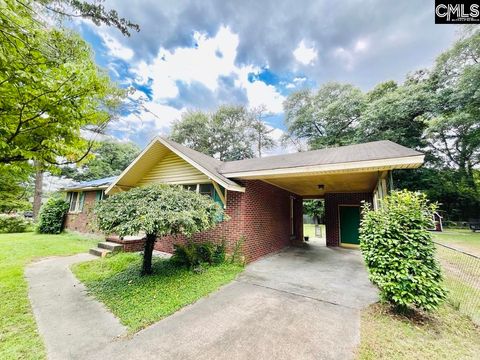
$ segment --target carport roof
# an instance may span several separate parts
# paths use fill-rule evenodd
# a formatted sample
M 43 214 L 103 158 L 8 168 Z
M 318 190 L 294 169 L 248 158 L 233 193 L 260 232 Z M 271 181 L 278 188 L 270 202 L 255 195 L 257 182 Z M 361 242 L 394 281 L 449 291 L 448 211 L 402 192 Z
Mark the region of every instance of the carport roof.
M 372 142 L 311 151 L 280 155 L 261 158 L 248 159 L 236 161 L 224 162 L 219 172 L 228 177 L 233 177 L 240 176 L 244 173 L 258 172 L 268 170 L 276 170 L 290 168 L 297 168 L 336 164 L 392 159 L 416 157 L 419 161 L 419 166 L 423 161 L 423 154 L 419 152 L 387 140 Z

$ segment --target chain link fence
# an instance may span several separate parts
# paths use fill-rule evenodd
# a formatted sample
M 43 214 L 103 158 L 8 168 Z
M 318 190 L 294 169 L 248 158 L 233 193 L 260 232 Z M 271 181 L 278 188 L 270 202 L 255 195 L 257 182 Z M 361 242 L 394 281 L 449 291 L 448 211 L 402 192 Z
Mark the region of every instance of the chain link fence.
M 446 286 L 449 292 L 448 297 L 448 301 L 461 312 L 469 316 L 476 324 L 480 326 L 480 257 L 440 243 L 436 242 L 437 248 L 437 255 L 442 267 L 445 279 Z

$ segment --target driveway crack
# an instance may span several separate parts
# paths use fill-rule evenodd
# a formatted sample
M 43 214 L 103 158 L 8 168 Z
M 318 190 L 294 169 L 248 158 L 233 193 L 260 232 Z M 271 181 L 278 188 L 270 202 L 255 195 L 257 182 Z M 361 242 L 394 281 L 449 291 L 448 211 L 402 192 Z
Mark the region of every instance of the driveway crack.
M 234 280 L 237 282 L 249 284 L 254 286 L 263 288 L 275 291 L 292 295 L 312 300 L 319 302 L 330 304 L 332 305 L 341 307 L 354 310 L 360 310 L 359 308 L 353 307 L 346 305 L 327 300 L 317 298 L 302 294 L 272 287 L 251 282 L 239 280 Z

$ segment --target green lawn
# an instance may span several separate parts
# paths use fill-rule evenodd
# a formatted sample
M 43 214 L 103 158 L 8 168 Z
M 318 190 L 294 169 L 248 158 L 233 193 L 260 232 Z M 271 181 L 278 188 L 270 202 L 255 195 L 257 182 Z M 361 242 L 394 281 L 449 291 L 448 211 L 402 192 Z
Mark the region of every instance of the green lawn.
M 141 260 L 140 255 L 132 253 L 124 253 L 110 257 L 74 265 L 72 269 L 75 274 L 86 286 L 91 294 L 106 305 L 121 321 L 131 332 L 135 332 L 173 313 L 183 307 L 194 302 L 219 288 L 221 286 L 233 280 L 243 269 L 240 265 L 225 264 L 206 268 L 204 272 L 198 274 L 186 269 L 176 267 L 168 260 L 158 258 L 154 259 L 154 274 L 150 276 L 139 276 Z
M 440 233 L 434 232 L 434 239 L 439 242 L 467 252 L 469 252 L 475 255 L 480 256 L 480 232 L 472 232 L 471 230 L 461 229 L 445 229 L 445 231 Z
M 39 336 L 28 298 L 28 290 L 26 281 L 24 277 L 24 270 L 26 265 L 35 259 L 55 255 L 69 255 L 87 251 L 96 241 L 72 234 L 52 235 L 43 235 L 31 233 L 21 233 L 17 234 L 0 234 L 0 359 L 45 359 L 45 351 L 43 343 Z
M 437 313 L 423 318 L 418 316 L 414 319 L 410 319 L 403 316 L 392 314 L 386 305 L 376 304 L 363 311 L 361 322 L 361 344 L 359 350 L 358 358 L 362 360 L 379 359 L 409 359 L 477 359 L 480 352 L 480 331 L 469 319 L 448 305 L 442 306 Z
M 309 236 L 310 238 L 314 238 L 315 236 L 315 225 L 313 224 L 304 224 L 303 227 L 304 236 Z M 321 232 L 323 237 L 325 237 L 325 225 L 319 225 L 321 228 Z

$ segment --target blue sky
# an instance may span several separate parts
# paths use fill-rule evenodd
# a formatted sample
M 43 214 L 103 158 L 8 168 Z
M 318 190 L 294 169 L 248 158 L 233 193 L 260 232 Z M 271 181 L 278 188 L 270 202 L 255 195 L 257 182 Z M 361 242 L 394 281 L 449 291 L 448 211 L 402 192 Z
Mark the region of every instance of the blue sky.
M 379 82 L 392 79 L 401 82 L 409 71 L 431 66 L 436 56 L 451 45 L 456 35 L 456 26 L 434 24 L 434 2 L 413 0 L 323 1 L 285 1 L 275 0 L 231 2 L 209 0 L 164 2 L 145 0 L 122 2 L 106 0 L 106 7 L 114 7 L 120 14 L 139 24 L 141 31 L 125 38 L 116 29 L 96 26 L 88 22 L 76 23 L 77 28 L 94 49 L 97 63 L 108 70 L 111 77 L 123 86 L 133 86 L 136 90 L 131 99 L 143 104 L 134 112 L 126 112 L 110 126 L 110 133 L 121 140 L 131 140 L 143 146 L 155 135 L 168 133 L 174 120 L 190 109 L 211 111 L 222 104 L 240 104 L 250 107 L 265 106 L 270 114 L 265 120 L 275 129 L 274 135 L 279 138 L 284 130 L 282 103 L 291 92 L 306 88 L 316 88 L 329 81 L 350 82 L 366 92 Z

